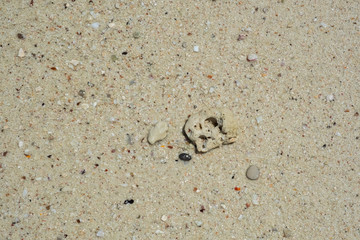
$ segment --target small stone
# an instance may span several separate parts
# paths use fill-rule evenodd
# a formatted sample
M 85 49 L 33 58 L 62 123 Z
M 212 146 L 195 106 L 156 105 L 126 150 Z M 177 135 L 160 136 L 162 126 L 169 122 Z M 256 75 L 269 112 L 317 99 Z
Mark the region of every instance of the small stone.
M 23 195 L 24 199 L 27 195 L 28 194 L 28 190 L 25 188 L 23 191 L 22 197 Z
M 98 237 L 104 237 L 105 234 L 104 233 L 102 230 L 99 230 L 96 235 Z
M 254 194 L 252 197 L 252 203 L 255 205 L 259 205 L 259 198 L 257 194 Z
M 167 220 L 167 216 L 165 215 L 164 214 L 161 218 L 161 220 L 165 222 Z
M 111 28 L 115 27 L 116 24 L 112 22 L 113 23 L 110 23 L 107 25 Z
M 260 116 L 256 118 L 257 123 L 259 124 L 259 123 L 264 119 Z
M 140 38 L 140 32 L 137 31 L 133 33 L 133 37 L 136 39 Z
M 190 161 L 192 159 L 191 155 L 190 155 L 186 153 L 182 153 L 179 155 L 179 159 L 183 161 Z
M 23 49 L 21 48 L 20 48 L 18 53 L 18 57 L 22 58 L 25 57 L 25 53 Z
M 327 28 L 329 26 L 323 22 L 321 22 L 320 25 L 320 27 Z
M 115 55 L 111 55 L 111 59 L 113 63 L 114 62 L 118 60 L 118 57 Z
M 187 43 L 185 42 L 183 42 L 182 45 L 183 48 L 186 48 L 187 47 Z
M 85 90 L 79 90 L 78 95 L 82 97 L 86 96 L 85 95 Z
M 247 56 L 247 60 L 250 62 L 257 61 L 258 57 L 256 54 L 250 54 Z
M 195 52 L 199 52 L 199 46 L 194 46 L 193 51 Z
M 334 96 L 331 94 L 326 97 L 326 98 L 328 102 L 334 101 Z
M 163 139 L 167 136 L 168 129 L 168 125 L 166 122 L 160 121 L 162 122 L 158 122 L 150 131 L 148 135 L 148 141 L 150 144 L 154 144 L 154 143 Z
M 24 143 L 23 141 L 19 141 L 18 145 L 20 148 L 23 147 Z
M 199 227 L 201 227 L 203 223 L 202 221 L 195 221 L 195 224 Z
M 134 202 L 134 200 L 132 199 L 128 199 L 124 201 L 125 206 L 126 205 L 129 204 L 133 204 Z
M 244 216 L 242 215 L 241 214 L 238 218 L 239 221 L 243 219 Z
M 292 233 L 290 229 L 286 228 L 283 230 L 283 235 L 285 238 L 289 238 L 292 237 Z
M 93 24 L 92 22 L 91 27 L 95 29 L 99 28 L 99 23 L 97 22 L 94 23 Z
M 42 91 L 42 87 L 40 86 L 39 86 L 35 88 L 35 91 L 38 92 Z
M 22 33 L 18 33 L 17 35 L 18 39 L 23 39 L 21 40 L 25 39 L 25 37 Z
M 259 173 L 259 168 L 257 166 L 253 165 L 252 165 L 247 169 L 246 174 L 247 178 L 251 180 L 257 180 L 259 177 L 260 171 Z
M 214 87 L 210 87 L 209 92 L 209 93 L 213 93 L 215 90 L 215 88 Z

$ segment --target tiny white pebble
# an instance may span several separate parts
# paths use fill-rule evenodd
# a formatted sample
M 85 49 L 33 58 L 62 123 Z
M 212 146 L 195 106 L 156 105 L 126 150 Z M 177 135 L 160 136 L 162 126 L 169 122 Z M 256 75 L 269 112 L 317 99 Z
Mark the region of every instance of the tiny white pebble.
M 326 97 L 327 101 L 330 101 L 328 102 L 333 101 L 334 101 L 334 96 L 331 94 Z
M 238 220 L 242 220 L 244 216 L 242 215 L 241 214 L 238 218 Z
M 160 230 L 156 230 L 156 232 L 154 233 L 159 234 L 163 234 L 164 232 Z
M 214 87 L 210 87 L 209 92 L 212 93 L 215 91 Z
M 254 194 L 252 197 L 252 203 L 255 205 L 259 205 L 259 198 L 257 194 Z
M 99 230 L 96 235 L 98 237 L 104 237 L 105 234 L 104 233 L 102 230 Z
M 42 87 L 40 86 L 36 87 L 35 90 L 36 92 L 40 92 L 42 89 Z
M 23 191 L 22 197 L 23 195 L 24 199 L 27 195 L 28 194 L 28 190 L 25 188 Z
M 165 222 L 167 220 L 167 216 L 165 215 L 164 214 L 161 218 L 161 220 Z
M 340 137 L 341 135 L 341 133 L 340 132 L 336 132 L 335 135 Z
M 22 57 L 20 58 L 25 57 L 25 53 L 23 49 L 21 48 L 20 48 L 18 53 L 18 57 Z
M 256 118 L 257 123 L 259 124 L 259 123 L 264 119 L 260 116 Z
M 320 24 L 320 28 L 321 27 L 325 28 L 329 26 L 323 22 L 321 22 Z
M 203 221 L 195 221 L 195 224 L 199 227 L 201 227 L 203 223 L 201 222 Z
M 194 46 L 193 50 L 195 51 L 193 52 L 199 52 L 199 46 Z
M 99 23 L 97 22 L 94 23 L 93 24 L 92 22 L 91 27 L 95 29 L 99 28 Z
M 111 28 L 115 27 L 115 23 L 111 22 L 113 23 L 109 23 L 108 26 Z
M 23 147 L 24 143 L 23 141 L 19 141 L 18 145 L 20 148 Z
M 247 60 L 251 62 L 252 61 L 256 61 L 258 58 L 259 57 L 255 54 L 250 54 L 247 56 Z

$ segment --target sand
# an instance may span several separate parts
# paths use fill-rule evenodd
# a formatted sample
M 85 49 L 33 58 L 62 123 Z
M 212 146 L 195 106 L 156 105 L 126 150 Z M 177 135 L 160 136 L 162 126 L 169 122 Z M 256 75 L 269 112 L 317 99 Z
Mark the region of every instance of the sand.
M 359 44 L 360 40 L 359 1 L 234 1 L 212 0 L 192 1 L 85 1 L 79 0 L 57 1 L 0 1 L 0 239 L 298 239 L 360 239 L 360 149 L 360 63 Z M 240 125 L 239 136 L 236 142 L 200 155 L 182 133 L 183 127 L 189 116 L 209 107 L 227 107 L 234 113 Z M 153 145 L 147 143 L 147 135 L 152 126 L 161 120 L 170 124 L 167 138 Z M 246 178 L 246 170 L 251 164 L 260 168 L 260 179 L 252 181 Z M 192 160 L 187 162 L 177 160 L 181 152 L 191 153 Z M 257 55 L 256 61 L 247 61 L 250 54 Z

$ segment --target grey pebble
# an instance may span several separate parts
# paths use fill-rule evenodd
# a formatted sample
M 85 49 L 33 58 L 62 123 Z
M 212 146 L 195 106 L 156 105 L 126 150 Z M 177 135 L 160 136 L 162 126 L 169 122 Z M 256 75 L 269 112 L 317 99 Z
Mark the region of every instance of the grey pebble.
M 133 37 L 136 39 L 140 38 L 140 32 L 137 31 L 133 33 Z
M 246 173 L 246 177 L 251 180 L 256 180 L 258 179 L 260 174 L 259 169 L 257 166 L 253 165 L 252 165 L 247 169 Z

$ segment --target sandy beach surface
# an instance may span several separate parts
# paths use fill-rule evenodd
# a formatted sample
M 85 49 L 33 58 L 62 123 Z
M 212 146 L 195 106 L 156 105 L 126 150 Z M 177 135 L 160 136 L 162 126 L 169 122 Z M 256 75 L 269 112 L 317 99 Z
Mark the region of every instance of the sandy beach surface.
M 18 0 L 2 0 L 0 7 L 0 239 L 52 239 L 57 240 L 80 239 L 294 239 L 360 239 L 360 5 L 360 1 L 298 1 L 282 0 L 264 1 L 186 0 L 178 1 Z M 237 142 L 200 154 L 184 135 L 183 127 L 189 117 L 207 108 L 229 108 L 234 115 L 239 126 Z M 150 129 L 161 120 L 170 126 L 166 138 L 151 145 L 147 140 Z M 249 180 L 245 172 L 251 164 L 259 168 L 260 176 L 257 180 Z M 180 153 L 191 154 L 191 161 L 179 160 Z

